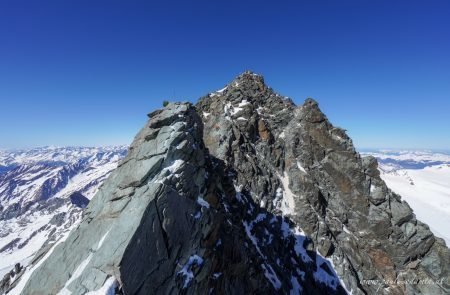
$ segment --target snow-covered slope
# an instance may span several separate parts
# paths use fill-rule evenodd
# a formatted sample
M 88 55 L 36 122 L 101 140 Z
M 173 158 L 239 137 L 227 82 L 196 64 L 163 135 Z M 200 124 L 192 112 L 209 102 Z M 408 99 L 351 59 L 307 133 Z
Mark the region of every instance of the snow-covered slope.
M 86 147 L 47 147 L 28 150 L 10 151 L 0 151 L 0 280 L 14 268 L 15 264 L 20 263 L 22 267 L 27 265 L 39 250 L 49 246 L 73 228 L 79 221 L 83 207 L 94 195 L 100 186 L 112 170 L 116 168 L 119 160 L 123 158 L 127 151 L 127 146 L 92 148 Z
M 385 150 L 381 151 L 365 152 L 376 157 L 379 162 L 379 168 L 382 178 L 393 191 L 401 195 L 403 199 L 407 201 L 414 211 L 418 219 L 423 221 L 428 224 L 436 236 L 443 238 L 449 247 L 450 243 L 450 153 L 425 151 L 394 151 Z

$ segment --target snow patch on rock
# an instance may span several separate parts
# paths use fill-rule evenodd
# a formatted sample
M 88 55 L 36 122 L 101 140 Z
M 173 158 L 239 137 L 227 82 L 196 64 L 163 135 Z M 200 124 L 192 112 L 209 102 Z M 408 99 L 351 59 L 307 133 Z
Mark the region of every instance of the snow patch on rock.
M 201 266 L 203 263 L 203 258 L 197 255 L 194 255 L 190 257 L 186 263 L 178 273 L 180 275 L 184 277 L 184 279 L 183 288 L 187 288 L 192 280 L 194 279 L 194 274 L 192 270 L 193 266 Z

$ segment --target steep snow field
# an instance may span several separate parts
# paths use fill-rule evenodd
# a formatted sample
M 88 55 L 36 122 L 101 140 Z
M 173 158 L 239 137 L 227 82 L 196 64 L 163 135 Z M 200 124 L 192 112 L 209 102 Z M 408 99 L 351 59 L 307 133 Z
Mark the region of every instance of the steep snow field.
M 442 238 L 446 241 L 447 246 L 450 246 L 450 154 L 444 153 L 436 153 L 428 151 L 374 151 L 363 154 L 371 154 L 378 159 L 381 176 L 391 190 L 402 196 L 408 203 L 414 211 L 418 219 L 428 224 L 435 235 Z

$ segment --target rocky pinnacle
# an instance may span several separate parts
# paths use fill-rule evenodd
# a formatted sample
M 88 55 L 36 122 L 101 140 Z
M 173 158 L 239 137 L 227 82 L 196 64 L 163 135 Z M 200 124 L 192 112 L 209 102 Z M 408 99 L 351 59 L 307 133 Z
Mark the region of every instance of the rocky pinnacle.
M 172 103 L 162 109 L 150 113 L 148 122 L 136 136 L 126 157 L 109 177 L 84 211 L 82 222 L 69 236 L 31 265 L 13 291 L 25 294 L 83 294 L 110 286 L 118 294 L 443 294 L 450 294 L 450 252 L 443 240 L 434 236 L 425 224 L 417 220 L 409 205 L 388 188 L 379 176 L 376 160 L 372 157 L 361 158 L 343 129 L 332 126 L 315 101 L 309 98 L 299 107 L 290 99 L 278 94 L 265 84 L 263 77 L 246 71 L 222 89 L 202 97 L 195 106 L 188 103 Z

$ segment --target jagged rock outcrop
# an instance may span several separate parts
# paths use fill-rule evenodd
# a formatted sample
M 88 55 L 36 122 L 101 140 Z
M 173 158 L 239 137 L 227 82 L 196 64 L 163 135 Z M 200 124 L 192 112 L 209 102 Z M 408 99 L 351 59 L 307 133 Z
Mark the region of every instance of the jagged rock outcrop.
M 188 103 L 175 103 L 149 114 L 150 120 L 135 138 L 127 156 L 104 184 L 83 213 L 83 220 L 67 239 L 33 262 L 34 266 L 25 273 L 30 280 L 23 279 L 13 291 L 25 294 L 82 294 L 102 288 L 114 289 L 119 294 L 347 294 L 446 294 L 450 291 L 449 280 L 450 252 L 441 239 L 435 238 L 426 225 L 417 220 L 409 206 L 387 188 L 380 178 L 375 158 L 360 158 L 344 130 L 332 126 L 312 98 L 298 107 L 289 99 L 277 94 L 265 84 L 261 76 L 246 71 L 223 89 L 201 98 L 195 107 Z M 394 283 L 405 279 L 433 280 L 434 284 L 408 284 Z
M 449 277 L 450 254 L 442 240 L 433 236 L 428 227 L 416 219 L 411 209 L 400 197 L 389 190 L 379 176 L 376 160 L 372 158 L 361 158 L 354 148 L 351 140 L 344 131 L 331 125 L 314 100 L 308 98 L 302 106 L 296 108 L 292 101 L 276 94 L 264 84 L 263 78 L 252 73 L 244 73 L 222 90 L 201 99 L 197 106 L 203 114 L 205 129 L 205 142 L 212 153 L 236 169 L 238 182 L 258 204 L 272 212 L 283 212 L 313 240 L 313 248 L 323 255 L 331 258 L 339 275 L 352 294 L 381 294 L 444 294 L 450 292 Z M 284 189 L 285 204 L 276 202 L 279 188 Z M 416 279 L 414 283 L 406 284 L 401 282 Z M 438 282 L 431 284 L 420 284 L 425 281 Z M 368 280 L 379 281 L 372 285 Z
M 84 195 L 77 191 L 73 193 L 69 196 L 69 197 L 71 204 L 72 204 L 80 208 L 84 208 L 88 205 L 89 201 L 89 199 L 84 196 Z

